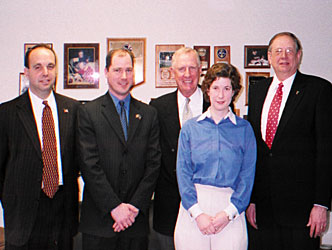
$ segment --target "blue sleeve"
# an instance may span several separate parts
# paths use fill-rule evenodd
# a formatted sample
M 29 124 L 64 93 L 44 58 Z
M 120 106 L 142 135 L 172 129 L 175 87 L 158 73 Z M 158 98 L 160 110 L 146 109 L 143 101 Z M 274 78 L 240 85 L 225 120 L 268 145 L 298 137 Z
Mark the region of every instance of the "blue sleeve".
M 192 206 L 197 203 L 197 193 L 193 181 L 194 168 L 191 163 L 190 135 L 189 122 L 187 122 L 180 132 L 179 140 L 178 145 L 177 164 L 176 168 L 177 172 L 177 177 L 180 194 L 183 207 L 188 210 Z
M 231 201 L 237 209 L 240 215 L 247 207 L 249 203 L 254 181 L 255 173 L 255 169 L 257 154 L 256 141 L 253 130 L 249 123 L 248 124 L 245 130 L 244 136 L 243 157 L 241 169 L 237 179 L 237 184 L 231 198 Z

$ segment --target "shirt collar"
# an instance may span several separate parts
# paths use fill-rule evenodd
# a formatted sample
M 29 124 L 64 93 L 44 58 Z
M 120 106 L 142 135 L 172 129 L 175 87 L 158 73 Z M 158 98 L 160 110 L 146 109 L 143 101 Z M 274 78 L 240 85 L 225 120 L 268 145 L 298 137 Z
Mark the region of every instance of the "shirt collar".
M 191 103 L 196 103 L 196 100 L 201 100 L 202 98 L 202 92 L 198 86 L 197 87 L 194 93 L 189 97 L 191 101 Z M 177 94 L 178 101 L 179 107 L 180 107 L 184 106 L 186 98 L 178 89 Z
M 277 89 L 280 82 L 282 82 L 284 87 L 290 89 L 295 78 L 297 72 L 296 71 L 293 75 L 283 81 L 280 81 L 276 75 L 274 75 L 273 80 L 271 85 L 273 86 L 271 87 Z
M 40 98 L 31 91 L 29 90 L 31 89 L 28 89 L 28 93 L 30 98 L 33 103 L 36 103 L 42 106 L 42 103 L 44 100 L 47 101 L 49 106 L 52 107 L 55 105 L 56 105 L 56 103 L 53 91 L 50 94 L 46 99 L 42 99 Z
M 224 118 L 221 120 L 224 120 L 228 118 L 229 118 L 230 121 L 235 125 L 237 124 L 236 120 L 236 116 L 235 115 L 232 111 L 230 107 L 229 106 L 229 110 L 228 112 Z M 205 118 L 209 118 L 212 119 L 210 109 L 210 108 L 209 106 L 208 110 L 198 117 L 197 122 L 204 120 Z
M 129 94 L 121 101 L 124 101 L 124 105 L 126 110 L 130 109 L 129 108 L 129 105 L 131 97 L 131 95 Z M 116 107 L 120 106 L 119 105 L 120 100 L 116 97 L 109 91 L 109 93 Z

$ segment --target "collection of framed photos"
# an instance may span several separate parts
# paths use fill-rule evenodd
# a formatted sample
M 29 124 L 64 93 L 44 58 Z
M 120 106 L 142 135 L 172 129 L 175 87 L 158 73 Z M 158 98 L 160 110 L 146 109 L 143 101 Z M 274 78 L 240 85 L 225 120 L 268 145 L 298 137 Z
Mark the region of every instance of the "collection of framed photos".
M 99 65 L 99 43 L 64 43 L 64 89 L 87 89 L 91 88 L 98 89 L 99 85 L 100 72 Z M 176 87 L 176 83 L 170 69 L 173 55 L 177 49 L 186 46 L 183 44 L 157 44 L 155 47 L 155 84 L 156 88 L 163 88 Z M 146 59 L 146 38 L 107 38 L 107 52 L 113 49 L 124 48 L 133 52 L 135 56 L 135 86 L 145 82 Z M 267 59 L 268 47 L 263 45 L 250 46 L 244 45 L 244 69 L 258 69 L 271 68 Z M 214 58 L 214 63 L 231 63 L 231 46 L 214 46 L 213 52 Z M 199 54 L 202 66 L 202 73 L 201 77 L 203 77 L 210 66 L 210 46 L 198 46 L 192 46 Z M 270 72 L 246 72 L 245 80 L 246 84 L 246 95 L 245 104 L 248 105 L 248 90 L 249 86 L 262 79 L 270 76 Z M 28 83 L 24 76 L 24 73 L 19 73 L 19 94 L 23 93 L 28 87 Z M 24 54 L 31 48 L 37 43 L 24 43 Z M 53 43 L 46 43 L 48 46 L 53 47 Z

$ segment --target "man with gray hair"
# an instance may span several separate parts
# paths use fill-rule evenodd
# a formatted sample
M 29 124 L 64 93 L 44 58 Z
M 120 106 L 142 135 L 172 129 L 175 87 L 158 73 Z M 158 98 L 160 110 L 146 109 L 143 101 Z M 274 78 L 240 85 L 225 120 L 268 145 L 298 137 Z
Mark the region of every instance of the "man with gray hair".
M 198 85 L 201 72 L 201 66 L 199 57 L 195 49 L 183 47 L 176 51 L 172 58 L 172 65 L 171 70 L 174 75 L 177 86 L 177 90 L 173 92 L 152 100 L 150 104 L 157 109 L 160 128 L 160 142 L 162 153 L 161 171 L 157 182 L 157 186 L 155 191 L 154 204 L 153 227 L 156 232 L 159 250 L 174 250 L 174 243 L 173 236 L 180 203 L 180 198 L 176 176 L 176 162 L 178 138 L 180 129 L 184 122 L 192 117 L 198 116 L 208 108 L 209 103 L 205 102 L 203 96 L 202 92 Z

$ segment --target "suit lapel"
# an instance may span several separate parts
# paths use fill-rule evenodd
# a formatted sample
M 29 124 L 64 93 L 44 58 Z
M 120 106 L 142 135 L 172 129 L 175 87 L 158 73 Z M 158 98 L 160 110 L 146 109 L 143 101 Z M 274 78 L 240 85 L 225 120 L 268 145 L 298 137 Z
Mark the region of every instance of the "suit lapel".
M 142 113 L 138 104 L 138 101 L 132 97 L 131 97 L 129 114 L 129 118 L 128 135 L 128 142 L 131 141 L 134 136 L 138 126 L 139 126 L 141 119 L 143 119 L 144 114 Z
M 71 115 L 70 113 L 71 111 L 66 102 L 59 95 L 55 94 L 54 93 L 56 102 L 58 115 L 59 129 L 60 144 L 61 152 L 61 158 L 63 158 L 66 151 L 67 151 L 65 148 L 67 144 L 66 142 L 68 138 L 68 133 L 69 129 L 68 129 L 70 121 Z M 65 170 L 63 166 L 62 172 L 66 173 L 66 168 Z M 64 164 L 61 165 L 64 166 Z
M 20 119 L 30 139 L 33 146 L 37 152 L 39 157 L 42 158 L 41 151 L 41 146 L 40 142 L 36 123 L 34 117 L 31 104 L 30 99 L 27 91 L 26 93 L 24 93 L 17 104 L 17 110 L 18 116 Z
M 126 145 L 126 143 L 119 116 L 113 101 L 111 97 L 108 92 L 104 95 L 104 97 L 102 101 L 102 109 L 101 111 L 103 115 L 108 122 L 111 127 L 115 132 L 116 135 L 123 144 Z
M 299 72 L 297 72 L 296 76 L 293 83 L 288 97 L 278 126 L 274 140 L 277 142 L 278 138 L 281 134 L 287 123 L 292 116 L 298 104 L 302 98 L 304 94 L 305 88 L 305 84 L 303 84 L 302 78 L 302 74 Z

